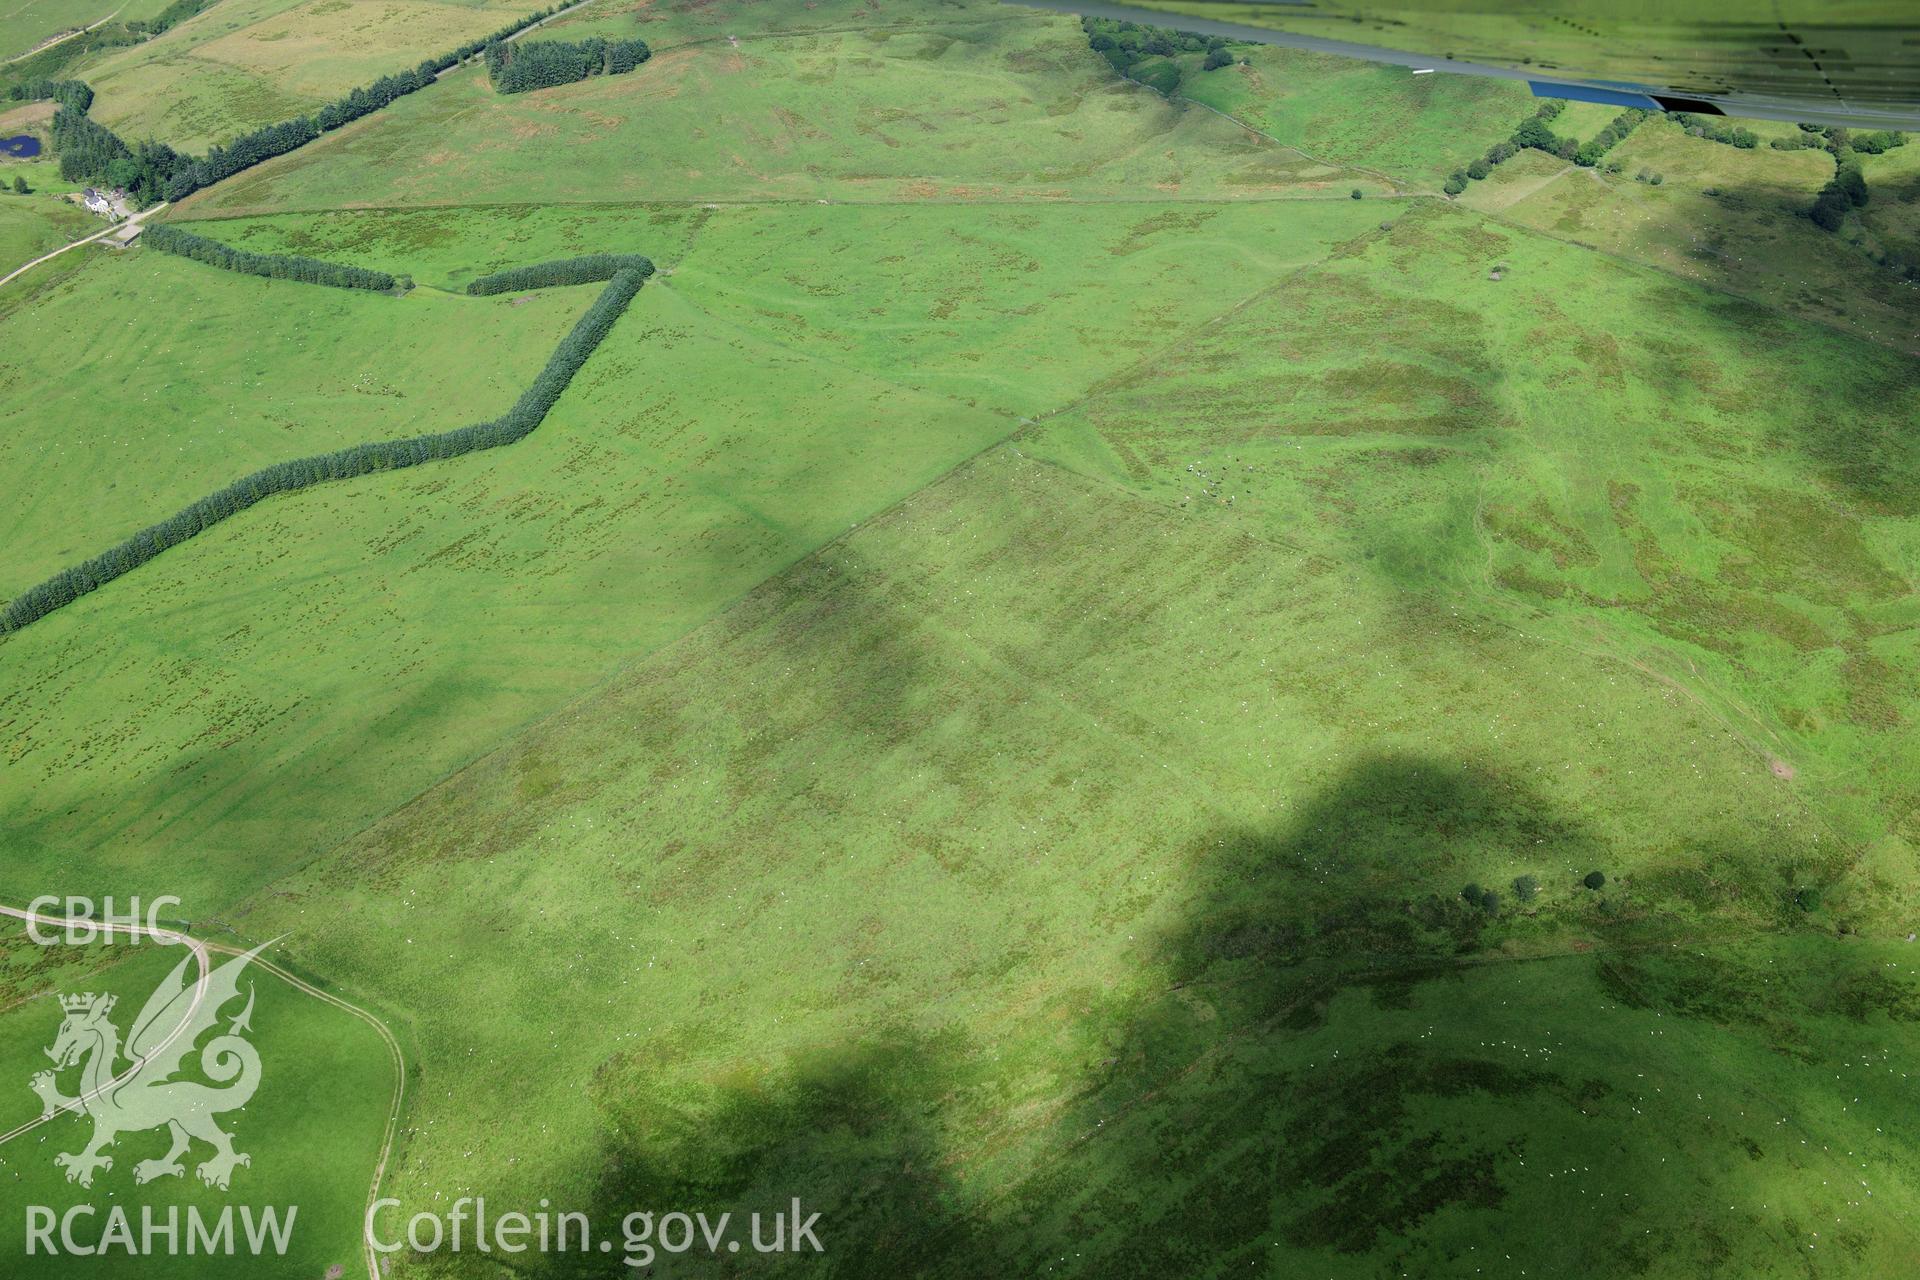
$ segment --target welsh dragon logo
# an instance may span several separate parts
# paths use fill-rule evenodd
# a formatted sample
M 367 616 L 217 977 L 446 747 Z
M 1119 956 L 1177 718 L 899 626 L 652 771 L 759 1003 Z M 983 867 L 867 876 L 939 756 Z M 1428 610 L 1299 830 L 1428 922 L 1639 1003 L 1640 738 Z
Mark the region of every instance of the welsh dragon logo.
M 237 998 L 240 974 L 262 948 L 254 948 L 210 973 L 204 991 L 186 976 L 194 957 L 185 958 L 150 996 L 124 1042 L 110 1017 L 117 997 L 90 993 L 61 997 L 65 1018 L 48 1053 L 56 1069 L 35 1074 L 30 1085 L 43 1101 L 43 1117 L 59 1111 L 83 1112 L 94 1120 L 93 1136 L 82 1151 L 55 1156 L 68 1180 L 90 1188 L 96 1170 L 111 1170 L 112 1158 L 102 1153 L 121 1135 L 165 1126 L 172 1142 L 164 1157 L 140 1161 L 133 1169 L 137 1184 L 185 1173 L 181 1160 L 195 1139 L 213 1146 L 214 1154 L 196 1169 L 201 1181 L 225 1191 L 236 1166 L 250 1165 L 250 1156 L 237 1151 L 214 1117 L 245 1105 L 259 1087 L 260 1063 L 256 1050 L 241 1034 L 249 1031 L 254 997 L 250 983 L 245 1008 L 199 1050 L 200 1072 L 224 1088 L 176 1078 L 188 1054 L 208 1031 L 216 1031 L 221 1008 Z M 80 1092 L 72 1097 L 60 1093 L 55 1076 L 78 1064 Z

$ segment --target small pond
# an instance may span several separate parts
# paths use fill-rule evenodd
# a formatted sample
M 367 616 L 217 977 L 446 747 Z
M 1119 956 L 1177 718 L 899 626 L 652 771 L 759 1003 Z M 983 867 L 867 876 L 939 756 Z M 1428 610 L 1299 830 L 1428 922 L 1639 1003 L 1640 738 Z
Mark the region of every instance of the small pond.
M 0 155 L 12 158 L 27 158 L 37 156 L 41 153 L 42 147 L 41 141 L 36 137 L 24 134 L 0 139 Z

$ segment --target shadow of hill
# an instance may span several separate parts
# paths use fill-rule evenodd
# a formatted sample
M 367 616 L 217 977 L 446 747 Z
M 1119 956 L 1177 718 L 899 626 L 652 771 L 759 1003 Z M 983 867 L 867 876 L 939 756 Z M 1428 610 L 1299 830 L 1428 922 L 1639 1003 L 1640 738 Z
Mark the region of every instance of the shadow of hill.
M 1544 1092 L 1566 1100 L 1580 1087 L 1536 1070 L 1428 1048 L 1399 1030 L 1341 1052 L 1303 1047 L 1343 991 L 1361 992 L 1380 1010 L 1406 1009 L 1414 986 L 1449 979 L 1482 945 L 1494 917 L 1464 901 L 1454 887 L 1508 861 L 1511 850 L 1544 848 L 1585 861 L 1601 857 L 1601 841 L 1526 784 L 1485 766 L 1409 756 L 1382 756 L 1360 763 L 1291 820 L 1271 830 L 1230 830 L 1195 844 L 1196 891 L 1185 917 L 1160 945 L 1170 983 L 1166 995 L 1136 1010 L 1109 1042 L 1103 1073 L 1074 1105 L 1060 1129 L 1062 1144 L 1100 1137 L 1017 1190 L 988 1237 L 1001 1245 L 997 1274 L 1018 1274 L 1060 1246 L 1048 1233 L 1063 1230 L 1078 1251 L 1072 1273 L 1094 1276 L 1216 1274 L 1273 1266 L 1276 1248 L 1357 1255 L 1381 1248 L 1448 1207 L 1492 1209 L 1504 1199 L 1497 1149 L 1427 1120 L 1434 1100 Z
M 672 1045 L 639 1050 L 604 1064 L 591 1087 L 608 1129 L 594 1220 L 612 1222 L 639 1207 L 770 1212 L 797 1196 L 821 1213 L 826 1255 L 668 1258 L 659 1274 L 1012 1275 L 1166 1276 L 1243 1266 L 1269 1249 L 1277 1212 L 1299 1246 L 1363 1252 L 1448 1205 L 1498 1206 L 1503 1193 L 1491 1151 L 1454 1148 L 1418 1120 L 1426 1098 L 1567 1088 L 1557 1079 L 1393 1040 L 1339 1063 L 1293 1061 L 1292 1037 L 1319 1024 L 1329 1000 L 1347 986 L 1370 988 L 1383 1006 L 1404 1005 L 1408 986 L 1446 974 L 1479 945 L 1489 917 L 1432 883 L 1470 875 L 1480 861 L 1538 842 L 1593 851 L 1599 843 L 1525 785 L 1486 767 L 1390 756 L 1360 764 L 1291 821 L 1272 831 L 1235 830 L 1197 841 L 1188 855 L 1197 884 L 1187 916 L 1160 944 L 1166 992 L 1105 1021 L 1083 1013 L 1086 1065 L 1061 1072 L 1067 1094 L 1038 1133 L 1038 1169 L 1005 1189 L 960 1181 L 965 1164 L 985 1158 L 977 1131 L 1005 1120 L 985 1098 L 1006 1090 L 974 1073 L 983 1056 L 962 1030 L 897 1030 L 800 1059 L 730 1064 L 725 1075 L 689 1078 Z M 601 1274 L 554 1257 L 536 1275 Z
M 1237 1274 L 1472 1274 L 1494 1240 L 1532 1274 L 1625 1276 L 1657 1271 L 1680 1249 L 1691 1262 L 1776 1242 L 1737 1224 L 1701 1231 L 1657 1197 L 1675 1143 L 1642 1116 L 1636 1068 L 1667 1070 L 1724 1101 L 1749 1078 L 1722 1070 L 1703 1050 L 1792 1058 L 1793 1043 L 1751 1045 L 1722 1033 L 1784 1023 L 1767 956 L 1706 969 L 1663 942 L 1626 965 L 1569 952 L 1528 964 L 1489 949 L 1506 921 L 1462 900 L 1454 886 L 1531 849 L 1545 866 L 1606 864 L 1608 842 L 1528 783 L 1483 764 L 1385 755 L 1354 766 L 1311 803 L 1270 828 L 1210 832 L 1170 857 L 1188 867 L 1192 892 L 1152 949 L 1161 981 L 1103 1012 L 1062 998 L 1055 1011 L 1074 1028 L 1064 1039 L 1041 1017 L 988 1044 L 963 1022 L 889 1026 L 801 1053 L 700 1059 L 698 1031 L 658 1036 L 602 1063 L 586 1087 L 603 1123 L 591 1218 L 603 1237 L 633 1211 L 730 1213 L 744 1243 L 750 1214 L 818 1213 L 822 1252 L 660 1255 L 631 1275 L 1015 1276 L 1164 1277 Z M 1684 1177 L 1685 1194 L 1739 1199 L 1747 1180 L 1808 1179 L 1794 1147 L 1768 1129 L 1733 1130 L 1689 1129 L 1685 1141 L 1718 1141 Z M 1719 1038 L 1634 1047 L 1586 1037 L 1581 1019 L 1610 1005 L 1693 1022 Z M 1920 1017 L 1903 985 L 1862 986 L 1859 962 L 1837 950 L 1819 990 L 1852 1018 Z M 1590 1214 L 1579 1190 L 1559 1191 L 1548 1170 L 1594 1169 L 1638 1198 Z M 517 1259 L 517 1273 L 545 1277 L 612 1275 L 619 1255 L 548 1255 Z M 419 1260 L 424 1275 L 497 1275 L 497 1261 L 443 1256 Z M 1586 893 L 1543 874 L 1542 913 Z M 1858 1083 L 1826 1084 L 1823 1069 L 1796 1083 L 1832 1103 Z
M 741 1247 L 735 1254 L 666 1257 L 638 1274 L 892 1276 L 966 1267 L 974 1231 L 949 1168 L 939 1115 L 949 1088 L 948 1065 L 962 1046 L 905 1029 L 875 1035 L 856 1045 L 734 1068 L 724 1077 L 659 1088 L 650 1083 L 664 1073 L 656 1051 L 644 1050 L 605 1065 L 591 1087 L 610 1128 L 591 1221 L 613 1225 L 635 1210 L 731 1212 Z M 774 1218 L 791 1215 L 797 1198 L 802 1221 L 817 1211 L 820 1251 L 757 1253 L 752 1240 L 772 1241 Z M 577 1262 L 556 1258 L 536 1275 L 563 1277 L 608 1275 L 605 1261 L 581 1256 Z

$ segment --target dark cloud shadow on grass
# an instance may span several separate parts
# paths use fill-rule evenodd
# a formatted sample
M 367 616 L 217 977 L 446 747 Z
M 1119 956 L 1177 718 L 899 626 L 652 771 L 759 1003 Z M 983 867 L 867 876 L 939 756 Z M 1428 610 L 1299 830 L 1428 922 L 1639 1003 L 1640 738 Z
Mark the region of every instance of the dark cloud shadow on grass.
M 1364 1046 L 1349 1060 L 1300 1063 L 1294 1046 L 1342 989 L 1361 988 L 1385 1009 L 1406 1006 L 1412 986 L 1445 979 L 1479 944 L 1488 919 L 1450 887 L 1470 874 L 1477 855 L 1540 842 L 1592 851 L 1597 842 L 1528 787 L 1481 766 L 1390 756 L 1358 765 L 1310 807 L 1269 829 L 1214 832 L 1183 855 L 1196 879 L 1189 912 L 1158 944 L 1165 989 L 1112 1020 L 1082 1026 L 1085 1061 L 1046 1121 L 1042 1167 L 1010 1187 L 963 1184 L 955 1169 L 994 1153 L 956 1144 L 946 1122 L 983 1081 L 979 1064 L 999 1052 L 947 1032 L 895 1029 L 799 1058 L 729 1064 L 725 1075 L 689 1074 L 680 1049 L 662 1042 L 606 1062 L 589 1087 L 606 1125 L 595 1220 L 613 1222 L 639 1206 L 771 1211 L 797 1196 L 821 1213 L 826 1256 L 663 1259 L 654 1274 L 893 1276 L 1079 1275 L 1161 1277 L 1260 1265 L 1279 1230 L 1294 1247 L 1357 1254 L 1384 1247 L 1449 1205 L 1497 1211 L 1503 1197 L 1493 1151 L 1425 1123 L 1426 1098 L 1569 1090 L 1558 1077 L 1426 1050 L 1408 1039 Z M 548 1258 L 533 1275 L 600 1275 L 591 1262 Z
M 978 1044 L 958 1026 L 895 1025 L 805 1052 L 708 1058 L 699 1028 L 654 1037 L 604 1062 L 583 1087 L 603 1121 L 591 1215 L 604 1235 L 634 1210 L 729 1212 L 744 1242 L 751 1213 L 818 1212 L 823 1254 L 658 1257 L 640 1276 L 1082 1276 L 1096 1279 L 1273 1272 L 1278 1256 L 1389 1275 L 1475 1259 L 1453 1253 L 1463 1221 L 1481 1242 L 1500 1241 L 1531 1274 L 1633 1275 L 1730 1246 L 1650 1205 L 1594 1213 L 1546 1228 L 1509 1219 L 1527 1205 L 1514 1164 L 1654 1170 L 1673 1148 L 1630 1123 L 1631 1081 L 1597 1077 L 1591 1058 L 1524 1057 L 1491 1047 L 1527 1025 L 1498 1001 L 1490 946 L 1499 929 L 1454 887 L 1517 850 L 1538 849 L 1548 897 L 1578 894 L 1547 868 L 1606 863 L 1607 842 L 1527 782 L 1481 763 L 1407 755 L 1374 757 L 1351 768 L 1307 806 L 1266 826 L 1221 828 L 1168 855 L 1189 873 L 1187 904 L 1154 943 L 1149 993 L 1100 1013 L 1078 1007 L 1066 1057 L 1031 1053 L 1024 1038 Z M 1775 992 L 1766 963 L 1700 975 L 1659 946 L 1635 962 L 1628 978 L 1592 980 L 1589 960 L 1569 955 L 1538 974 L 1637 1007 L 1714 1024 L 1720 1009 L 1762 1008 Z M 562 1278 L 618 1274 L 603 1256 L 550 1255 L 518 1261 L 516 1274 Z M 425 1275 L 494 1275 L 473 1259 L 435 1258 Z M 1896 996 L 1852 982 L 1843 993 L 1876 1009 Z M 1004 1064 L 1043 1060 L 1056 1077 L 1038 1083 Z M 1443 1016 L 1448 1035 L 1425 1034 Z
M 978 1223 L 966 1213 L 947 1161 L 948 1142 L 939 1132 L 939 1105 L 948 1088 L 948 1065 L 963 1048 L 905 1028 L 878 1033 L 860 1042 L 733 1069 L 725 1079 L 691 1081 L 666 1089 L 651 1087 L 657 1072 L 668 1066 L 658 1050 L 642 1050 L 603 1065 L 591 1089 L 609 1126 L 591 1219 L 613 1226 L 637 1210 L 731 1212 L 731 1232 L 742 1244 L 737 1254 L 661 1256 L 644 1275 L 902 1276 L 947 1272 L 976 1274 Z M 797 1197 L 801 1222 L 820 1214 L 813 1231 L 823 1250 L 760 1254 L 751 1241 L 773 1242 L 780 1218 L 791 1234 Z M 601 1277 L 608 1274 L 603 1258 L 549 1258 L 534 1274 L 557 1277 Z
M 1419 984 L 1448 981 L 1481 946 L 1491 918 L 1457 892 L 1487 861 L 1526 847 L 1597 858 L 1601 842 L 1527 784 L 1484 766 L 1416 756 L 1380 756 L 1356 765 L 1297 815 L 1266 828 L 1225 830 L 1195 844 L 1193 906 L 1160 945 L 1169 993 L 1139 1009 L 1107 1042 L 1101 1073 L 1060 1126 L 1062 1143 L 1090 1134 L 1082 1155 L 1021 1190 L 992 1238 L 1018 1241 L 1031 1261 L 1060 1244 L 1045 1233 L 1073 1221 L 1102 1227 L 1071 1233 L 1084 1276 L 1226 1274 L 1269 1267 L 1276 1241 L 1294 1249 L 1356 1255 L 1384 1249 L 1448 1207 L 1496 1211 L 1504 1198 L 1495 1147 L 1428 1121 L 1431 1099 L 1564 1091 L 1566 1083 L 1540 1073 L 1433 1050 L 1410 1037 L 1358 1044 L 1336 1056 L 1300 1047 L 1342 991 L 1360 991 L 1380 1009 L 1405 1009 Z

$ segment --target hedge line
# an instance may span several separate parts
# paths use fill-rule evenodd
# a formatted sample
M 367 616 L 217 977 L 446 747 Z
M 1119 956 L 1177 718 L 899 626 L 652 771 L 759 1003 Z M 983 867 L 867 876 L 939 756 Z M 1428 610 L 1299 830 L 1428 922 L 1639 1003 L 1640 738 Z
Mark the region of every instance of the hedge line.
M 639 272 L 643 279 L 654 274 L 654 264 L 642 255 L 618 254 L 596 254 L 505 270 L 477 278 L 466 285 L 466 293 L 473 296 L 486 296 L 504 292 L 589 283 L 609 279 L 622 270 Z
M 1497 143 L 1482 156 L 1449 176 L 1442 189 L 1450 196 L 1461 194 L 1470 182 L 1485 179 L 1495 167 L 1528 148 L 1540 150 L 1586 167 L 1597 167 L 1606 153 L 1652 113 L 1645 110 L 1629 108 L 1616 117 L 1597 135 L 1584 144 L 1554 134 L 1548 125 L 1564 108 L 1564 100 L 1546 100 L 1507 140 Z
M 252 253 L 163 223 L 147 226 L 142 242 L 154 248 L 221 268 L 262 277 L 333 286 L 389 292 L 397 287 L 396 278 L 389 273 L 298 256 L 281 256 Z
M 15 631 L 149 561 L 165 550 L 273 495 L 332 481 L 458 456 L 519 441 L 535 429 L 644 283 L 644 276 L 635 270 L 616 273 L 601 294 L 556 348 L 545 367 L 507 413 L 500 418 L 444 432 L 358 446 L 268 466 L 194 502 L 171 517 L 137 533 L 104 552 L 21 593 L 0 610 L 0 632 Z
M 1636 108 L 1628 108 L 1616 117 L 1593 138 L 1581 145 L 1575 157 L 1575 162 L 1585 167 L 1596 167 L 1607 152 L 1624 139 L 1641 123 L 1651 115 L 1652 111 Z

